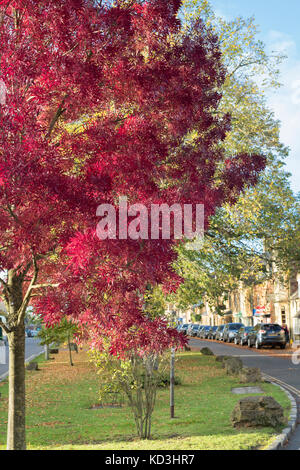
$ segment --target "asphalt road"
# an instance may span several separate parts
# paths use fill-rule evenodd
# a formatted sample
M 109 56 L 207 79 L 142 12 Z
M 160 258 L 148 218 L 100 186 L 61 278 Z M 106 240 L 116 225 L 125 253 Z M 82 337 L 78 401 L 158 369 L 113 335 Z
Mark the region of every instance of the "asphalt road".
M 27 360 L 32 356 L 40 353 L 44 351 L 44 347 L 39 345 L 39 340 L 36 338 L 26 338 L 25 349 L 25 360 Z M 0 377 L 4 374 L 8 372 L 8 346 L 6 346 L 6 364 L 0 364 Z
M 272 350 L 260 352 L 254 349 L 245 348 L 220 342 L 208 341 L 197 339 L 190 339 L 189 344 L 192 347 L 199 350 L 204 347 L 208 347 L 217 355 L 237 356 L 241 358 L 246 367 L 259 367 L 263 373 L 279 380 L 288 386 L 289 391 L 294 395 L 298 402 L 300 411 L 300 364 L 298 365 L 293 364 L 291 354 L 281 354 L 280 351 L 276 352 Z M 298 426 L 285 450 L 300 450 L 300 424 Z
M 199 348 L 208 347 L 217 355 L 223 355 L 240 356 L 246 367 L 259 367 L 264 373 L 276 378 L 296 388 L 300 393 L 300 365 L 294 365 L 292 361 L 291 355 L 281 355 L 279 351 L 277 355 L 270 349 L 270 355 L 267 355 L 265 351 L 263 353 L 259 352 L 255 349 L 250 349 L 246 347 L 236 347 L 235 345 L 219 342 L 208 341 L 197 339 L 190 339 L 190 345 L 194 348 Z

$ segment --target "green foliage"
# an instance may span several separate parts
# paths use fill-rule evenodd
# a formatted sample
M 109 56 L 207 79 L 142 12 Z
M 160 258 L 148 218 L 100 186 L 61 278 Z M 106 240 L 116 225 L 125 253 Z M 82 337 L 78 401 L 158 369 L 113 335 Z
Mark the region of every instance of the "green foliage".
M 272 277 L 275 271 L 285 273 L 300 266 L 300 219 L 299 202 L 290 189 L 289 174 L 284 171 L 283 161 L 289 152 L 280 141 L 279 132 L 279 124 L 267 106 L 265 96 L 266 90 L 279 88 L 279 65 L 284 57 L 278 54 L 267 55 L 264 44 L 256 38 L 258 30 L 253 18 L 245 19 L 239 17 L 231 21 L 216 16 L 208 0 L 184 0 L 182 14 L 184 18 L 183 30 L 193 33 L 197 21 L 200 17 L 219 39 L 223 62 L 226 68 L 226 80 L 221 90 L 222 98 L 218 111 L 222 114 L 229 113 L 232 117 L 232 127 L 223 143 L 227 156 L 243 152 L 252 153 L 263 153 L 267 158 L 268 164 L 256 187 L 246 188 L 234 206 L 227 205 L 218 209 L 210 221 L 210 226 L 206 233 L 200 251 L 188 251 L 185 246 L 180 246 L 178 250 L 179 255 L 175 268 L 185 281 L 173 299 L 180 309 L 198 303 L 199 299 L 206 298 L 218 314 L 222 315 L 226 308 L 224 304 L 228 293 L 241 285 L 252 286 Z
M 151 318 L 160 317 L 164 315 L 166 308 L 166 299 L 161 287 L 162 286 L 156 285 L 158 286 L 149 286 L 144 296 L 144 308 L 147 315 Z
M 61 322 L 55 325 L 48 328 L 47 329 L 44 325 L 37 335 L 40 339 L 40 345 L 50 345 L 53 343 L 62 344 L 67 342 L 69 343 L 73 339 L 75 332 L 76 334 L 77 329 L 76 325 L 64 318 Z
M 164 358 L 154 354 L 141 357 L 133 353 L 126 359 L 122 360 L 110 354 L 109 349 L 107 344 L 107 349 L 104 351 L 91 350 L 89 354 L 91 362 L 96 366 L 97 372 L 101 377 L 99 396 L 100 402 L 105 402 L 112 393 L 116 395 L 125 395 L 133 413 L 136 425 L 137 433 L 140 438 L 146 439 L 150 438 L 151 432 L 151 420 L 155 405 L 157 388 L 163 386 L 167 382 L 164 373 L 165 362 Z
M 193 304 L 197 295 L 201 298 L 205 297 L 218 314 L 223 315 L 225 308 L 223 303 L 228 293 L 238 288 L 241 284 L 245 286 L 252 286 L 274 278 L 274 275 L 284 277 L 291 270 L 300 269 L 300 209 L 299 202 L 290 189 L 288 175 L 282 171 L 281 165 L 275 164 L 267 169 L 256 187 L 247 189 L 240 197 L 234 206 L 226 205 L 218 210 L 211 220 L 200 251 L 190 251 L 180 246 L 176 269 L 185 281 L 178 291 L 175 300 L 178 304 L 186 303 Z
M 258 29 L 253 18 L 246 19 L 239 17 L 229 21 L 215 14 L 211 5 L 207 0 L 183 0 L 183 13 L 184 20 L 183 31 L 187 30 L 193 35 L 193 25 L 200 17 L 219 39 L 223 62 L 226 69 L 226 79 L 221 90 L 222 98 L 218 111 L 221 115 L 228 113 L 232 116 L 232 127 L 223 144 L 228 155 L 245 152 L 262 153 L 272 161 L 276 158 L 283 159 L 287 156 L 288 150 L 281 144 L 279 136 L 279 124 L 274 115 L 267 107 L 265 95 L 267 90 L 279 88 L 279 66 L 284 58 L 281 54 L 268 55 L 265 50 L 265 44 L 258 39 Z
M 202 315 L 200 314 L 192 314 L 191 316 L 193 323 L 200 323 L 202 320 Z

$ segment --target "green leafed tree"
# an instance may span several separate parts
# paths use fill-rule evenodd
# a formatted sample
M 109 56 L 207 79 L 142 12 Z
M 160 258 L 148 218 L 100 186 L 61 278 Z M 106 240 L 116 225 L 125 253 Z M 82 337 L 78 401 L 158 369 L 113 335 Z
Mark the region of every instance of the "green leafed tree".
M 67 343 L 69 352 L 70 365 L 73 366 L 72 351 L 72 342 L 75 334 L 77 330 L 77 326 L 73 323 L 64 318 L 61 322 L 48 328 L 45 326 L 39 331 L 38 336 L 40 339 L 40 345 L 50 346 L 53 344 L 62 344 Z
M 267 54 L 264 43 L 257 38 L 259 30 L 253 17 L 246 19 L 239 17 L 229 20 L 217 16 L 208 0 L 183 0 L 182 14 L 185 20 L 183 30 L 194 31 L 192 26 L 197 19 L 201 18 L 211 30 L 219 38 L 222 55 L 222 59 L 227 71 L 226 78 L 222 87 L 222 98 L 217 112 L 221 114 L 228 113 L 232 116 L 232 126 L 223 144 L 230 155 L 241 152 L 260 152 L 269 157 L 269 161 L 273 161 L 275 157 L 282 161 L 287 155 L 288 151 L 280 141 L 279 133 L 280 125 L 267 105 L 266 92 L 276 91 L 280 86 L 280 65 L 284 59 L 284 55 L 277 53 Z
M 288 154 L 288 149 L 280 142 L 280 125 L 267 105 L 266 92 L 279 88 L 279 66 L 284 57 L 278 54 L 267 55 L 264 45 L 257 37 L 258 30 L 253 18 L 245 19 L 239 17 L 229 21 L 216 16 L 208 0 L 183 0 L 184 30 L 192 30 L 191 25 L 199 16 L 219 36 L 223 60 L 227 70 L 227 76 L 222 89 L 222 99 L 217 112 L 224 113 L 229 112 L 232 116 L 232 126 L 223 143 L 225 150 L 229 154 L 241 152 L 262 152 L 268 157 L 268 165 L 256 187 L 247 188 L 234 206 L 226 205 L 219 209 L 210 221 L 210 226 L 205 235 L 201 249 L 193 252 L 181 245 L 176 268 L 185 281 L 175 295 L 175 300 L 180 308 L 196 303 L 205 297 L 218 313 L 222 314 L 227 293 L 237 288 L 241 282 L 246 286 L 260 283 L 273 276 L 274 267 L 285 275 L 291 268 L 296 270 L 299 263 L 299 239 L 300 229 L 299 204 L 290 187 L 289 175 L 284 168 L 284 160 Z

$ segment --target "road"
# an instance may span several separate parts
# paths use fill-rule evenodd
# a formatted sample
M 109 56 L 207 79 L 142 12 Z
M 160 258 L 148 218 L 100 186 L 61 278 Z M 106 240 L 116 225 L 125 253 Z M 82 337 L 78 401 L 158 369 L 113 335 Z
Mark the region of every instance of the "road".
M 226 343 L 202 340 L 194 338 L 188 342 L 191 347 L 199 350 L 204 347 L 208 347 L 217 355 L 239 356 L 246 367 L 259 367 L 264 374 L 275 378 L 282 382 L 294 396 L 299 404 L 299 412 L 300 410 L 300 364 L 298 365 L 293 364 L 291 354 L 281 354 L 270 350 L 270 353 L 262 352 L 244 347 L 226 344 Z M 300 425 L 299 425 L 286 448 L 286 450 L 300 450 Z
M 39 345 L 39 340 L 36 338 L 26 338 L 25 349 L 25 360 L 27 360 L 32 356 L 44 351 L 44 347 Z M 6 355 L 7 361 L 6 359 L 7 364 L 0 364 L 0 379 L 2 375 L 8 372 L 8 347 L 6 347 Z

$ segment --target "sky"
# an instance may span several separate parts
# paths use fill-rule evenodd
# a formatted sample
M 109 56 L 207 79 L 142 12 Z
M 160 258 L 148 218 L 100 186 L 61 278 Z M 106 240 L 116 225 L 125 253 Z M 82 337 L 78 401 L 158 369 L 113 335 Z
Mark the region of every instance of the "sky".
M 291 186 L 295 193 L 300 192 L 300 0 L 211 0 L 210 2 L 213 6 L 217 14 L 229 19 L 239 16 L 246 17 L 255 16 L 255 22 L 260 28 L 260 38 L 265 43 L 267 52 L 276 51 L 284 53 L 287 57 L 281 67 L 281 74 L 280 81 L 283 87 L 268 96 L 269 106 L 275 113 L 276 118 L 281 121 L 281 141 L 290 148 L 290 155 L 286 161 L 287 169 L 291 174 Z

